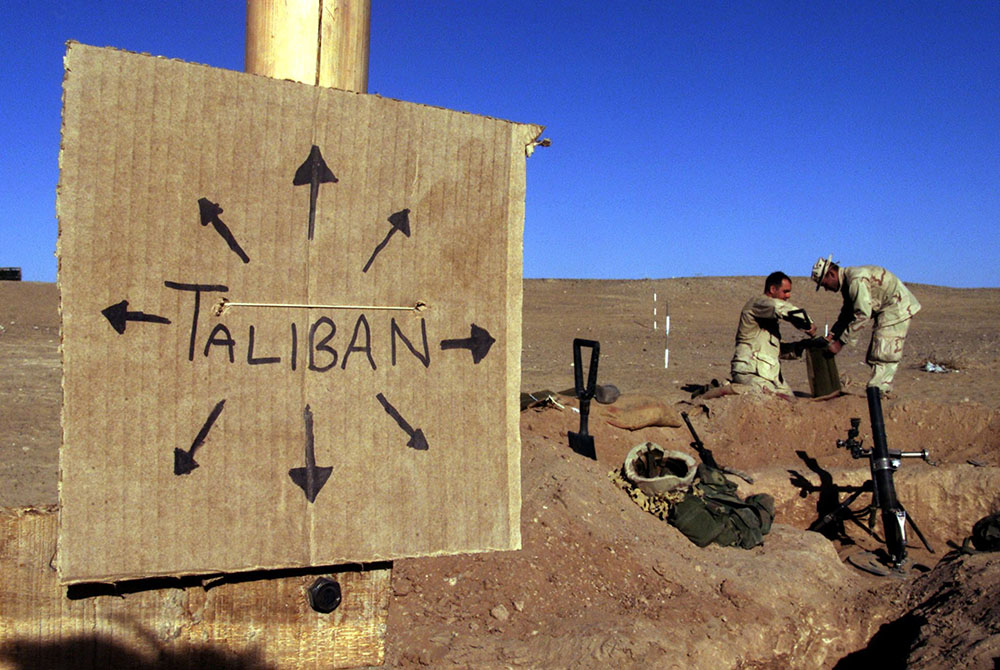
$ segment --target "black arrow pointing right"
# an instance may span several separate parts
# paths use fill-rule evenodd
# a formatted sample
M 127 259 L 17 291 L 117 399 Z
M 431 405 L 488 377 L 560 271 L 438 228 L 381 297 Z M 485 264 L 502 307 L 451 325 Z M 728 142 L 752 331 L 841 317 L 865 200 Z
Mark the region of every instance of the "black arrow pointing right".
M 477 364 L 486 356 L 495 340 L 488 331 L 480 327 L 473 323 L 471 326 L 471 333 L 470 338 L 442 340 L 440 346 L 442 350 L 463 348 L 470 350 L 472 355 L 474 364 Z
M 101 312 L 107 319 L 116 332 L 123 334 L 126 329 L 126 325 L 128 321 L 137 321 L 167 324 L 171 323 L 169 319 L 161 316 L 149 314 L 139 311 L 127 311 L 128 301 L 124 300 L 106 308 Z
M 379 252 L 387 246 L 394 233 L 398 231 L 402 232 L 406 237 L 410 237 L 409 208 L 394 213 L 387 218 L 392 226 L 381 243 L 376 246 L 371 256 L 363 268 L 365 274 L 371 266 Z

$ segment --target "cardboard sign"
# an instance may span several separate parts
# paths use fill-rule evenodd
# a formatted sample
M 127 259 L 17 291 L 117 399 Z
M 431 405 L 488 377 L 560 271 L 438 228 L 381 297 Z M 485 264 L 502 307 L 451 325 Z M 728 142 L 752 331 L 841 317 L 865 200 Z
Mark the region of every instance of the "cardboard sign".
M 64 389 L 59 568 L 62 583 L 381 560 L 426 555 L 519 548 L 520 477 L 517 391 L 520 377 L 521 263 L 526 151 L 542 128 L 371 96 L 289 82 L 72 43 L 67 52 L 58 210 Z

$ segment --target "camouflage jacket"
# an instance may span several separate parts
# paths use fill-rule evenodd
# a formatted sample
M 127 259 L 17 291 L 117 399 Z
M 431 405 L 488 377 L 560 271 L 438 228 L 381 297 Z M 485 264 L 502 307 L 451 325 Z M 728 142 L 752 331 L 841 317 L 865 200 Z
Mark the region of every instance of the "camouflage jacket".
M 840 267 L 841 292 L 843 304 L 839 317 L 831 329 L 831 335 L 845 345 L 853 345 L 869 319 L 875 319 L 875 327 L 884 327 L 894 325 L 914 316 L 922 308 L 916 298 L 894 274 L 879 266 Z
M 778 319 L 793 320 L 797 317 L 805 320 L 807 327 L 810 322 L 804 312 L 790 302 L 763 295 L 749 299 L 742 310 L 736 335 L 735 349 L 731 365 L 731 373 L 753 374 L 775 382 L 780 378 L 780 355 L 781 337 Z

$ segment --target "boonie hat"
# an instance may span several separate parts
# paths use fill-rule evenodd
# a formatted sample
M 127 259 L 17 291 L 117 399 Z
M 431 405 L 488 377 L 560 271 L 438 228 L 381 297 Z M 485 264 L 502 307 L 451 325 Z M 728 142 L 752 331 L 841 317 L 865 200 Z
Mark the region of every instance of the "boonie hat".
M 832 262 L 832 254 L 825 259 L 821 257 L 817 260 L 812 269 L 811 278 L 816 284 L 816 290 L 818 291 L 825 276 Z

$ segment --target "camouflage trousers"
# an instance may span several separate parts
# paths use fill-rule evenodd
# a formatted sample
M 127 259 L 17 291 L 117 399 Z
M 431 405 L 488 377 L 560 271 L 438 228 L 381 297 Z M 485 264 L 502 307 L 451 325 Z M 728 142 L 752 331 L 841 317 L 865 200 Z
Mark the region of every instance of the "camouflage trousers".
M 865 362 L 872 367 L 872 375 L 867 385 L 869 387 L 878 387 L 884 392 L 891 390 L 893 380 L 902 356 L 903 348 L 911 319 L 907 319 L 901 322 L 888 326 L 874 326 Z
M 767 379 L 758 375 L 749 373 L 731 373 L 734 390 L 737 394 L 747 391 L 768 391 L 790 395 L 794 395 L 791 387 L 785 382 L 780 374 L 778 380 Z M 741 386 L 745 388 L 738 388 Z

